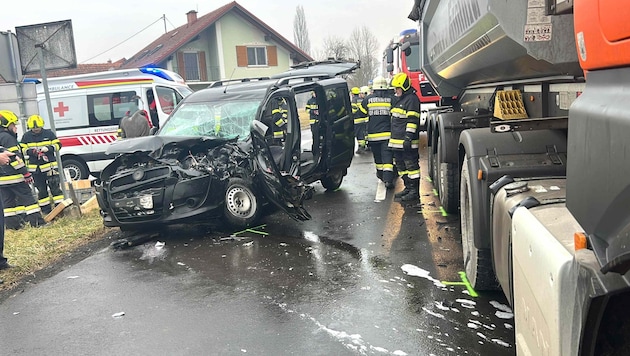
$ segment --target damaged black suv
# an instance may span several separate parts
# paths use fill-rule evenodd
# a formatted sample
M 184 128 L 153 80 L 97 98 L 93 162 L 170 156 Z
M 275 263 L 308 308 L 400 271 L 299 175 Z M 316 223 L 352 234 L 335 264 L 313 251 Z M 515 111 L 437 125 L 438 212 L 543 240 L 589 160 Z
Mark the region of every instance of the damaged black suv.
M 236 227 L 245 227 L 256 223 L 264 206 L 271 204 L 284 210 L 297 221 L 311 218 L 302 203 L 312 195 L 312 183 L 318 181 L 328 190 L 335 190 L 340 186 L 354 155 L 353 122 L 347 82 L 335 75 L 350 72 L 358 68 L 358 63 L 325 62 L 333 71 L 317 70 L 310 64 L 299 66 L 274 78 L 243 79 L 217 83 L 186 97 L 155 135 L 124 140 L 111 145 L 107 152 L 117 157 L 101 173 L 101 182 L 95 187 L 105 226 L 133 230 L 157 225 L 201 221 L 217 218 Z M 316 105 L 307 105 L 312 116 L 303 110 L 311 98 L 316 98 Z

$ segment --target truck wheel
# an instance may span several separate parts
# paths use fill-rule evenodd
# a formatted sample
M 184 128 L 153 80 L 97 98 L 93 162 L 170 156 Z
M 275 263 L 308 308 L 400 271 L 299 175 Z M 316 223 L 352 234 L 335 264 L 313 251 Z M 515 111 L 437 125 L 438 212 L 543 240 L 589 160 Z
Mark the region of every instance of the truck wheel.
M 492 267 L 492 258 L 490 249 L 478 249 L 474 242 L 475 238 L 474 234 L 473 221 L 477 218 L 473 209 L 469 172 L 466 155 L 464 159 L 461 175 L 460 195 L 461 213 L 461 218 L 460 216 L 462 241 L 463 257 L 466 275 L 473 288 L 479 290 L 494 290 L 498 289 L 498 283 Z
M 458 209 L 458 201 L 459 197 L 456 170 L 457 169 L 455 164 L 442 162 L 442 154 L 438 154 L 438 160 L 435 168 L 438 172 L 438 179 L 437 183 L 438 187 L 440 202 L 442 206 L 447 213 L 456 213 Z M 441 137 L 438 137 L 438 143 L 437 147 L 439 153 L 442 149 L 442 142 Z
M 442 148 L 442 139 L 440 135 L 437 140 L 435 159 L 433 167 L 434 175 L 434 183 L 435 181 L 434 187 L 438 192 L 440 196 L 442 195 L 441 178 L 441 168 L 442 162 L 444 158 L 442 152 L 441 154 Z
M 260 213 L 261 207 L 258 202 L 258 200 L 250 184 L 243 179 L 239 178 L 231 178 L 228 184 L 225 195 L 224 215 L 230 225 L 238 227 L 246 227 L 251 225 L 257 220 Z
M 434 168 L 435 160 L 434 162 L 435 155 L 433 152 L 433 145 L 427 147 L 427 151 L 428 155 L 427 159 L 428 169 L 428 175 L 434 184 L 438 184 L 437 183 L 434 179 Z
M 332 191 L 338 189 L 342 183 L 344 175 L 345 174 L 341 171 L 337 171 L 335 172 L 331 172 L 327 175 L 321 179 L 321 183 L 324 188 L 328 191 Z
M 85 164 L 78 160 L 70 158 L 66 159 L 63 159 L 62 164 L 62 168 L 65 170 L 69 170 L 71 179 L 74 180 L 78 180 L 87 179 L 90 173 L 88 168 Z

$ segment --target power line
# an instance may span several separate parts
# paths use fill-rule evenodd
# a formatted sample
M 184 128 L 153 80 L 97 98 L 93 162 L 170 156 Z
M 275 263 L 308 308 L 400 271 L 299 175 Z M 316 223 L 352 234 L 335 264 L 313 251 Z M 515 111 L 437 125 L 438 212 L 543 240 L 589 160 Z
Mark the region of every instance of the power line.
M 163 21 L 163 17 L 160 17 L 155 21 L 141 30 L 137 32 L 128 38 L 108 49 L 84 61 L 80 63 L 83 64 L 114 49 L 133 38 L 150 27 L 152 26 L 159 21 Z

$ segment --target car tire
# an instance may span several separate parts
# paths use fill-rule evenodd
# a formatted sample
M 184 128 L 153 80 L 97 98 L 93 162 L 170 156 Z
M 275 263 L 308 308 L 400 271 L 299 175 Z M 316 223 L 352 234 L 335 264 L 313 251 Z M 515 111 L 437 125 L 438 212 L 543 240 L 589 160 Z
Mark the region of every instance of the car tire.
M 65 170 L 69 170 L 71 179 L 74 180 L 80 180 L 87 179 L 90 173 L 88 167 L 82 162 L 75 159 L 70 158 L 66 159 L 63 159 L 62 164 L 62 168 Z
M 261 212 L 261 205 L 250 183 L 243 179 L 239 178 L 233 178 L 229 180 L 225 194 L 224 215 L 230 225 L 237 227 L 247 227 L 256 222 Z
M 321 183 L 324 188 L 328 191 L 332 191 L 338 189 L 341 185 L 343 180 L 344 174 L 344 172 L 340 171 L 335 171 L 337 172 L 332 172 L 327 175 L 321 179 Z

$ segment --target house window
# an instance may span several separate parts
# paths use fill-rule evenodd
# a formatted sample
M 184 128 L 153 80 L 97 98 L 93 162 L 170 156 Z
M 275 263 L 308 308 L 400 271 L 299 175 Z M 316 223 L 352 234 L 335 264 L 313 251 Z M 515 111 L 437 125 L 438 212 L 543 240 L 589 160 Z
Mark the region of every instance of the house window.
M 247 47 L 247 56 L 248 66 L 266 66 L 268 62 L 267 59 L 267 47 Z
M 178 73 L 187 81 L 207 81 L 207 72 L 205 52 L 203 51 L 196 52 L 177 52 Z
M 183 54 L 185 73 L 185 80 L 199 81 L 200 79 L 199 63 L 198 58 L 198 53 L 194 52 L 194 53 L 186 52 Z
M 238 67 L 246 67 L 250 66 L 254 67 L 259 66 L 266 66 L 273 67 L 278 66 L 278 51 L 276 46 L 236 46 L 237 63 Z

